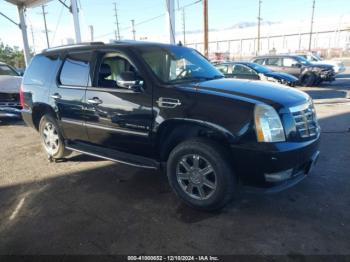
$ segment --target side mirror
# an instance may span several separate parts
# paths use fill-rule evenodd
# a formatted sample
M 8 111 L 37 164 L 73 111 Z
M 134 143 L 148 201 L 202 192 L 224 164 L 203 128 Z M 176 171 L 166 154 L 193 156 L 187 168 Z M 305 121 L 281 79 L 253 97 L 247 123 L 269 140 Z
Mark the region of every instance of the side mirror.
M 140 92 L 141 90 L 142 92 L 143 80 L 140 79 L 135 72 L 130 71 L 126 71 L 119 74 L 116 79 L 117 82 L 117 86 L 122 88 L 129 89 Z

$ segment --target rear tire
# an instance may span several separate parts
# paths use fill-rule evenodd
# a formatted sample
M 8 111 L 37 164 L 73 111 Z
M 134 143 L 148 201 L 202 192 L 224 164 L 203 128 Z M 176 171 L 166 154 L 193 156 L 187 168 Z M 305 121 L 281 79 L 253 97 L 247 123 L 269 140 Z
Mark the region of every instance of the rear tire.
M 39 132 L 41 139 L 43 148 L 49 157 L 55 159 L 59 159 L 63 158 L 71 153 L 69 150 L 66 150 L 64 140 L 61 134 L 56 120 L 53 116 L 49 114 L 45 114 L 41 119 L 39 125 Z
M 301 85 L 305 87 L 308 86 L 312 86 L 314 83 L 316 79 L 316 77 L 314 73 L 307 73 L 303 75 L 301 79 Z
M 207 140 L 201 139 L 193 139 L 183 142 L 175 147 L 170 154 L 167 164 L 167 174 L 170 185 L 180 199 L 186 204 L 192 207 L 203 210 L 211 211 L 219 209 L 223 207 L 231 200 L 237 186 L 237 180 L 231 167 L 224 150 L 217 144 Z

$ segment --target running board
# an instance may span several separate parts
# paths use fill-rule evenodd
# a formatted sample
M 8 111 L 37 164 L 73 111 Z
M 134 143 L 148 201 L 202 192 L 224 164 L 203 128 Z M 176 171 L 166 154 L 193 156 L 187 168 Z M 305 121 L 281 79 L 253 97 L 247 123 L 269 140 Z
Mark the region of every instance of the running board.
M 136 167 L 150 169 L 156 169 L 156 170 L 160 169 L 160 163 L 155 160 L 148 158 L 131 154 L 118 151 L 109 149 L 103 149 L 103 153 L 100 147 L 88 144 L 77 142 L 73 143 L 68 141 L 66 144 L 66 149 L 74 151 L 88 155 L 124 164 Z

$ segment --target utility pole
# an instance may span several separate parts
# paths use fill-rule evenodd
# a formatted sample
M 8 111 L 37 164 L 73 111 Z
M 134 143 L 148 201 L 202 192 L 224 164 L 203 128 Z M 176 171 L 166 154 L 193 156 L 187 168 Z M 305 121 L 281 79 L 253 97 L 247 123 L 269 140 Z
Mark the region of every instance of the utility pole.
M 116 2 L 112 3 L 114 4 L 114 8 L 115 18 L 116 21 L 115 22 L 116 26 L 115 37 L 117 40 L 120 40 L 119 22 L 118 19 L 117 7 Z
M 203 0 L 203 6 L 204 28 L 204 54 L 208 59 L 209 54 L 208 53 L 208 0 Z
M 44 21 L 45 31 L 45 32 L 47 44 L 48 49 L 50 47 L 48 35 L 47 25 L 46 20 L 46 16 L 47 12 L 45 12 L 45 7 L 47 6 L 43 5 L 42 6 L 42 12 Z
M 316 0 L 313 0 L 312 10 L 311 21 L 310 29 L 309 44 L 309 51 L 311 51 L 312 41 L 313 28 L 314 18 L 315 1 Z
M 81 43 L 81 35 L 80 28 L 79 15 L 79 11 L 77 3 L 77 0 L 71 0 L 71 10 L 73 17 L 74 26 L 75 32 L 76 43 Z
M 174 0 L 165 0 L 166 6 L 166 26 L 169 37 L 169 43 L 171 44 L 175 44 L 175 13 L 174 4 Z
M 185 7 L 183 7 L 182 10 L 182 18 L 183 34 L 183 44 L 186 45 L 186 31 L 185 16 Z
M 31 59 L 30 49 L 29 46 L 28 42 L 27 29 L 25 15 L 25 6 L 23 5 L 19 6 L 17 6 L 20 20 L 19 26 L 21 30 L 23 42 L 24 52 L 25 63 L 27 67 Z
M 259 55 L 260 49 L 260 33 L 261 19 L 262 21 L 261 14 L 261 6 L 262 2 L 263 1 L 259 0 L 258 15 L 258 29 L 257 44 L 257 48 L 256 55 Z
M 30 25 L 31 34 L 32 38 L 32 42 L 33 48 L 34 54 L 36 50 L 35 49 L 35 39 L 32 25 Z
M 90 35 L 90 41 L 93 42 L 94 40 L 94 30 L 93 25 L 89 25 Z
M 137 40 L 136 39 L 135 32 L 136 34 L 135 27 L 135 20 L 133 19 L 131 20 L 132 26 L 133 40 Z

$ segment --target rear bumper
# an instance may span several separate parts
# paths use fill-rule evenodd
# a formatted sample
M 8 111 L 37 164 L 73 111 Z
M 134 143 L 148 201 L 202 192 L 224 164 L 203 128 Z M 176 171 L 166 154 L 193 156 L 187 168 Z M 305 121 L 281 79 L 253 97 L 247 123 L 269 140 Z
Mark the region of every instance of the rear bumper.
M 257 145 L 248 149 L 232 146 L 233 159 L 237 174 L 245 187 L 254 187 L 255 191 L 270 192 L 277 192 L 293 186 L 302 180 L 307 176 L 314 165 L 317 161 L 319 153 L 318 149 L 319 145 L 319 136 L 313 140 L 302 142 L 286 142 L 271 144 L 266 143 L 261 145 Z

